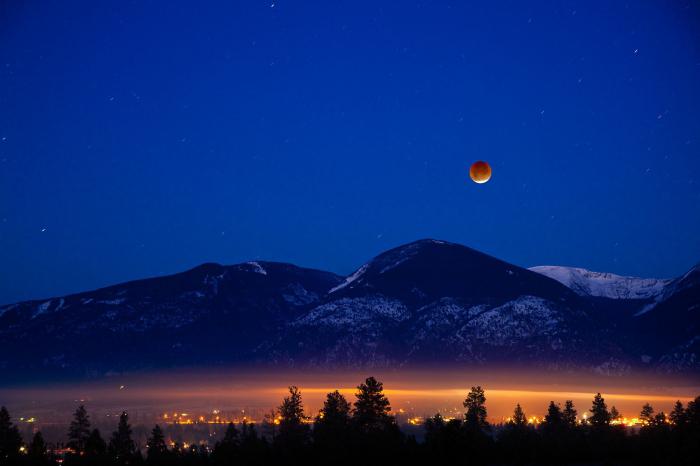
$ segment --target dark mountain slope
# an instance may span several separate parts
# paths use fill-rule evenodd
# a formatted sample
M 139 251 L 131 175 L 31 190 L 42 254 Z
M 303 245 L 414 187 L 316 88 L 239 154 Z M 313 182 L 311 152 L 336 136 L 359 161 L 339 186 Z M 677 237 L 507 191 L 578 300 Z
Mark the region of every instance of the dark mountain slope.
M 191 364 L 211 364 L 240 361 L 276 327 L 300 315 L 302 309 L 321 298 L 328 289 L 340 282 L 341 278 L 333 274 L 279 263 L 252 262 L 231 266 L 206 264 L 180 274 L 130 282 L 85 293 L 39 301 L 26 302 L 0 308 L 0 367 L 12 368 L 16 373 L 38 375 L 101 373 L 147 367 L 167 367 Z

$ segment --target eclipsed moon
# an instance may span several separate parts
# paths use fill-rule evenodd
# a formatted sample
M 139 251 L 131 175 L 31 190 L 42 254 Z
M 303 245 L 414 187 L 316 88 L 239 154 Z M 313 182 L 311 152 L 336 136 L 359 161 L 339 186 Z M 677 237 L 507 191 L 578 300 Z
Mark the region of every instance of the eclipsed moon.
M 485 183 L 490 180 L 492 171 L 490 166 L 487 162 L 483 161 L 476 161 L 471 165 L 470 170 L 470 176 L 472 180 L 476 183 L 481 184 Z

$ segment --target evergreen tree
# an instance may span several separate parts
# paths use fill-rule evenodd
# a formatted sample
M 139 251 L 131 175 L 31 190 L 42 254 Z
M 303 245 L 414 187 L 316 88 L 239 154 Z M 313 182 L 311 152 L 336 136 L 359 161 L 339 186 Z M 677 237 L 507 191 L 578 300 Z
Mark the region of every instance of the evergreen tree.
M 463 403 L 463 405 L 467 410 L 465 414 L 465 426 L 469 429 L 479 431 L 488 428 L 488 423 L 486 419 L 487 415 L 487 411 L 485 405 L 486 399 L 484 390 L 479 386 L 472 387 Z
M 595 427 L 602 427 L 610 425 L 610 414 L 608 411 L 607 406 L 604 399 L 599 392 L 597 393 L 594 398 L 591 409 L 590 408 L 591 416 L 589 420 L 591 424 Z
M 150 436 L 147 440 L 147 459 L 149 463 L 156 464 L 160 463 L 167 455 L 168 451 L 163 432 L 159 425 L 155 425 L 151 432 Z
M 667 427 L 667 418 L 666 414 L 662 411 L 660 412 L 654 416 L 653 421 L 653 425 L 656 427 Z
M 240 441 L 238 429 L 237 430 L 233 422 L 230 422 L 228 425 L 221 443 L 233 446 L 238 446 Z
M 334 392 L 328 393 L 324 405 L 316 419 L 316 425 L 333 426 L 346 426 L 350 419 L 350 404 L 342 394 L 337 389 Z
M 389 401 L 383 392 L 383 384 L 372 377 L 368 377 L 365 382 L 357 387 L 356 400 L 354 404 L 353 420 L 358 427 L 363 432 L 372 432 L 385 430 L 394 422 L 393 418 L 389 414 L 391 409 Z
M 107 445 L 100 432 L 97 428 L 92 430 L 85 443 L 84 453 L 86 457 L 99 458 L 105 458 L 107 451 Z
M 308 443 L 309 437 L 309 427 L 305 423 L 307 417 L 304 412 L 301 394 L 297 386 L 289 386 L 289 396 L 284 398 L 283 402 L 278 408 L 278 413 L 280 417 L 279 430 L 276 440 L 277 444 L 287 449 L 296 449 L 304 446 Z
M 32 466 L 41 466 L 49 464 L 49 460 L 46 443 L 41 432 L 37 431 L 34 435 L 28 447 L 28 458 Z
M 559 405 L 554 403 L 554 401 L 550 401 L 547 413 L 544 419 L 544 427 L 553 430 L 559 429 L 564 423 L 563 417 L 561 409 Z
M 700 431 L 700 395 L 692 401 L 688 402 L 686 410 L 686 421 L 691 429 L 694 429 Z
M 76 453 L 80 454 L 84 453 L 86 442 L 90 434 L 90 426 L 89 417 L 85 408 L 84 405 L 80 405 L 76 410 L 74 414 L 74 418 L 70 423 L 68 435 L 68 447 L 74 450 Z
M 0 464 L 14 464 L 20 454 L 19 450 L 22 444 L 22 439 L 18 429 L 11 421 L 11 417 L 6 407 L 2 406 L 0 409 Z
M 236 458 L 239 453 L 239 448 L 241 444 L 241 436 L 238 430 L 232 422 L 228 424 L 228 425 L 222 440 L 216 443 L 212 455 L 212 460 L 215 465 L 228 465 L 236 462 Z M 245 430 L 246 424 L 243 425 Z
M 425 436 L 425 442 L 429 444 L 435 444 L 439 442 L 441 436 L 446 423 L 444 419 L 440 413 L 436 413 L 434 416 L 430 417 L 426 420 L 424 424 Z
M 513 425 L 513 426 L 517 426 L 522 427 L 527 425 L 527 420 L 525 415 L 520 405 L 521 404 L 517 404 L 514 410 L 513 415 L 509 423 Z
M 670 414 L 669 418 L 673 425 L 677 427 L 681 427 L 685 425 L 687 420 L 686 412 L 681 401 L 679 399 L 674 405 L 673 409 Z
M 240 464 L 268 464 L 264 461 L 268 448 L 267 442 L 259 437 L 254 425 L 249 423 L 244 420 L 241 425 L 240 438 L 240 450 L 239 448 L 241 459 Z
M 613 405 L 610 411 L 610 417 L 611 421 L 615 421 L 619 420 L 621 416 L 616 407 L 614 406 Z
M 47 447 L 45 441 L 41 432 L 37 431 L 34 435 L 28 449 L 28 454 L 32 457 L 37 458 L 46 456 L 47 451 Z
M 296 386 L 290 386 L 289 391 L 290 395 L 284 398 L 283 403 L 278 408 L 278 413 L 280 417 L 280 433 L 285 429 L 297 429 L 307 418 L 304 413 L 302 400 L 300 392 Z
M 562 412 L 562 418 L 564 423 L 569 427 L 576 427 L 576 421 L 577 411 L 574 407 L 573 400 L 566 400 L 564 408 Z
M 497 437 L 499 446 L 495 451 L 502 460 L 507 464 L 522 464 L 530 462 L 533 456 L 534 432 L 528 424 L 527 418 L 520 404 L 517 404 L 513 411 L 513 415 L 504 428 L 499 431 Z M 492 463 L 495 459 L 492 457 L 487 460 Z
M 342 394 L 337 390 L 328 394 L 323 406 L 315 420 L 313 434 L 315 442 L 322 447 L 335 448 L 347 440 L 347 435 L 350 423 L 350 404 Z
M 640 413 L 639 418 L 643 425 L 650 426 L 654 424 L 654 410 L 652 406 L 647 402 L 642 408 Z
M 132 429 L 128 422 L 128 414 L 124 411 L 120 416 L 120 417 L 117 429 L 113 434 L 109 446 L 109 451 L 112 457 L 116 460 L 117 464 L 123 465 L 132 464 L 134 460 L 136 451 L 136 447 L 132 437 Z

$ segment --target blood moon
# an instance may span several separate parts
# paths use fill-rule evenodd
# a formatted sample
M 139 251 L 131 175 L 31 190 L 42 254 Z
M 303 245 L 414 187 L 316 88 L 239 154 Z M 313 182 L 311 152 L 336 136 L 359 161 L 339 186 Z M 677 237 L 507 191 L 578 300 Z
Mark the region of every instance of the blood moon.
M 492 172 L 490 165 L 484 161 L 476 161 L 471 165 L 470 170 L 470 176 L 473 181 L 478 184 L 482 184 L 487 182 L 490 180 Z

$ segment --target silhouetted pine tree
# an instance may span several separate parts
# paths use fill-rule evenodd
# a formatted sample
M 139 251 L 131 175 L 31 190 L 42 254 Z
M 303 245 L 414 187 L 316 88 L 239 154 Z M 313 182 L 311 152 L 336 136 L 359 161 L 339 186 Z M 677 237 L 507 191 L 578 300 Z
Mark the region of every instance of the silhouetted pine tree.
M 527 426 L 527 420 L 524 412 L 522 409 L 520 404 L 518 403 L 515 408 L 511 419 L 509 423 L 514 426 L 519 427 Z
M 517 404 L 510 419 L 498 435 L 498 441 L 499 447 L 496 451 L 500 454 L 500 459 L 508 464 L 523 464 L 531 462 L 534 456 L 535 434 L 528 424 L 526 416 L 520 404 Z
M 84 405 L 80 405 L 76 410 L 74 414 L 74 418 L 70 423 L 68 435 L 68 442 L 67 446 L 72 449 L 78 454 L 84 454 L 86 442 L 90 434 L 90 426 L 89 417 L 85 408 Z
M 351 409 L 350 404 L 342 394 L 338 390 L 328 393 L 322 409 L 320 411 L 314 422 L 313 437 L 316 447 L 324 451 L 336 450 L 336 453 L 343 454 L 339 449 L 343 449 L 347 446 L 350 430 L 350 413 Z
M 547 413 L 544 418 L 542 425 L 546 430 L 552 431 L 559 431 L 563 427 L 564 423 L 562 412 L 560 406 L 553 401 L 550 401 L 548 408 Z
M 356 398 L 351 422 L 353 431 L 352 440 L 352 448 L 357 461 L 361 460 L 360 452 L 364 452 L 380 461 L 396 460 L 401 451 L 403 437 L 394 417 L 389 414 L 391 410 L 390 403 L 383 391 L 383 384 L 373 377 L 369 377 L 357 387 Z
M 565 462 L 569 454 L 564 444 L 565 431 L 568 431 L 560 405 L 551 400 L 543 420 L 538 429 L 541 435 L 542 443 L 540 454 L 541 458 L 548 462 L 561 463 Z
M 226 465 L 235 462 L 238 456 L 241 443 L 241 436 L 238 430 L 232 422 L 228 424 L 228 425 L 222 440 L 216 443 L 212 455 L 212 462 L 217 465 Z
M 562 419 L 564 423 L 567 427 L 572 428 L 576 426 L 576 421 L 577 411 L 574 406 L 573 400 L 566 400 L 564 408 L 562 412 Z
M 134 462 L 136 454 L 136 447 L 132 437 L 132 429 L 128 422 L 128 414 L 124 411 L 120 416 L 117 430 L 112 435 L 109 445 L 109 452 L 117 464 L 122 465 L 132 464 Z
M 18 429 L 11 421 L 11 417 L 6 407 L 2 406 L 0 409 L 0 464 L 14 464 L 18 459 L 20 454 L 19 450 L 22 444 L 22 439 Z
M 282 403 L 278 408 L 278 414 L 280 418 L 278 434 L 275 440 L 275 446 L 283 450 L 285 454 L 298 454 L 300 450 L 308 445 L 310 438 L 310 433 L 309 426 L 304 422 L 308 419 L 304 412 L 301 394 L 297 386 L 289 386 L 289 396 L 285 397 Z
M 591 409 L 590 408 L 591 416 L 589 419 L 590 424 L 595 427 L 602 427 L 610 425 L 610 414 L 607 408 L 607 406 L 603 398 L 600 393 L 597 393 L 594 398 Z
M 678 464 L 695 464 L 700 463 L 700 395 L 688 403 L 685 412 L 685 421 L 675 434 L 677 441 L 680 445 L 678 448 L 679 452 L 678 456 L 680 459 Z
M 437 444 L 441 440 L 442 432 L 445 426 L 445 421 L 440 413 L 436 413 L 434 416 L 427 418 L 424 424 L 425 438 L 425 444 Z
M 654 410 L 652 406 L 647 402 L 642 408 L 639 417 L 640 420 L 644 426 L 649 426 L 653 425 L 654 421 Z
M 487 429 L 489 426 L 487 420 L 487 410 L 485 406 L 486 399 L 484 390 L 479 386 L 472 387 L 462 405 L 468 410 L 465 413 L 465 425 L 469 430 L 479 431 Z
M 466 408 L 463 425 L 463 433 L 464 437 L 463 441 L 464 447 L 470 451 L 470 457 L 472 462 L 479 464 L 485 463 L 491 456 L 492 439 L 488 434 L 490 431 L 490 427 L 487 421 L 487 410 L 485 405 L 486 399 L 484 390 L 479 386 L 471 387 L 471 389 L 462 405 Z
M 591 414 L 588 420 L 590 426 L 587 430 L 588 440 L 590 446 L 591 458 L 596 461 L 614 461 L 621 460 L 624 456 L 625 433 L 623 429 L 614 429 L 610 427 L 611 416 L 604 399 L 599 392 L 594 397 L 590 410 Z
M 610 410 L 610 420 L 612 421 L 616 421 L 621 418 L 620 414 L 615 406 L 612 406 Z
M 84 455 L 83 459 L 85 463 L 90 465 L 99 466 L 103 465 L 108 461 L 107 452 L 107 445 L 99 430 L 95 428 L 90 433 L 86 441 L 85 440 Z
M 159 425 L 155 425 L 151 432 L 151 434 L 147 440 L 146 444 L 147 448 L 147 461 L 149 465 L 160 465 L 164 463 L 168 455 L 168 450 L 163 431 L 162 430 Z
M 353 421 L 360 431 L 366 433 L 380 432 L 385 430 L 394 424 L 394 418 L 388 414 L 391 409 L 389 401 L 383 392 L 383 384 L 372 377 L 368 377 L 365 382 L 357 387 L 356 400 L 354 404 Z
M 28 448 L 28 455 L 31 457 L 42 457 L 46 456 L 47 452 L 47 447 L 41 431 L 37 431 L 32 438 Z
M 659 427 L 667 427 L 668 425 L 667 418 L 666 414 L 662 411 L 660 412 L 654 416 L 654 420 L 653 422 L 654 426 Z
M 679 399 L 674 405 L 673 409 L 668 417 L 674 426 L 681 427 L 685 425 L 687 420 L 686 412 L 682 403 Z
M 51 462 L 48 456 L 48 451 L 46 443 L 41 432 L 37 431 L 33 436 L 27 450 L 27 458 L 30 465 L 35 466 L 48 466 Z

